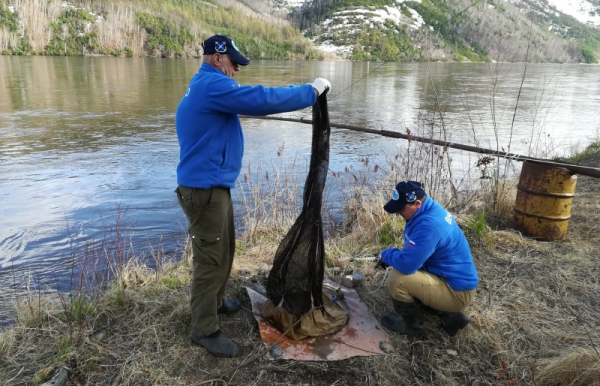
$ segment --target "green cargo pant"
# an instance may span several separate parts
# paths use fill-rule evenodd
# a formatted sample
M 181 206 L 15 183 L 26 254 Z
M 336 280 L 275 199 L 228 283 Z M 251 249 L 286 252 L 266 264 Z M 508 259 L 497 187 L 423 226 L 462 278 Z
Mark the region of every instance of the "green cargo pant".
M 425 305 L 440 311 L 453 312 L 463 311 L 474 299 L 475 290 L 459 291 L 454 290 L 441 278 L 427 272 L 420 270 L 411 275 L 405 275 L 395 269 L 391 269 L 388 282 L 391 297 L 395 300 L 406 303 L 411 303 L 416 297 Z
M 216 187 L 209 189 L 201 189 L 179 186 L 176 190 L 179 202 L 189 222 L 188 230 L 191 238 L 193 257 L 193 275 L 191 285 L 191 330 L 200 337 L 215 333 L 219 328 L 217 309 L 222 303 L 226 286 L 229 278 L 233 262 L 235 249 L 235 235 L 233 207 L 229 188 Z

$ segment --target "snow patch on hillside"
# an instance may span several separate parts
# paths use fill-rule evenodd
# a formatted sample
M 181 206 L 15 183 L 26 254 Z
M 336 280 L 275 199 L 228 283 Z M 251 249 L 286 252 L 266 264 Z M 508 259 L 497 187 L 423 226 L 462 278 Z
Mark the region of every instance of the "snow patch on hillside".
M 342 59 L 346 59 L 352 52 L 352 45 L 337 46 L 333 44 L 329 41 L 325 41 L 322 45 L 315 45 L 315 48 L 321 51 L 333 54 Z
M 64 0 L 61 4 L 61 8 L 64 8 L 74 10 L 78 10 L 83 9 L 83 10 L 96 18 L 96 22 L 100 22 L 104 20 L 104 19 L 105 18 L 100 15 L 93 12 L 89 11 L 84 8 L 79 8 L 72 4 L 72 3 L 65 1 Z M 87 23 L 86 26 L 86 32 L 90 32 L 89 31 L 91 27 L 91 23 Z
M 402 12 L 401 4 L 409 0 L 395 0 L 395 6 L 386 6 L 377 9 L 371 8 L 356 8 L 335 12 L 332 17 L 323 21 L 320 26 L 324 33 L 311 37 L 312 42 L 320 41 L 322 44 L 314 46 L 319 50 L 334 54 L 341 58 L 347 58 L 352 51 L 352 44 L 341 45 L 337 45 L 328 37 L 332 31 L 343 31 L 350 36 L 360 31 L 365 25 L 372 28 L 376 25 L 383 25 L 387 22 L 390 21 L 398 26 L 405 25 L 413 29 L 417 29 L 424 25 L 424 21 L 420 14 L 406 5 L 405 12 L 410 13 L 410 17 Z M 287 0 L 288 4 L 292 0 Z M 421 0 L 416 0 L 416 2 L 421 2 Z M 307 31 L 302 31 L 306 35 Z
M 595 27 L 600 29 L 600 6 L 595 5 L 585 0 L 547 0 L 547 2 L 561 12 L 571 16 L 581 22 Z
M 290 7 L 299 7 L 303 5 L 307 0 L 284 0 L 285 3 Z

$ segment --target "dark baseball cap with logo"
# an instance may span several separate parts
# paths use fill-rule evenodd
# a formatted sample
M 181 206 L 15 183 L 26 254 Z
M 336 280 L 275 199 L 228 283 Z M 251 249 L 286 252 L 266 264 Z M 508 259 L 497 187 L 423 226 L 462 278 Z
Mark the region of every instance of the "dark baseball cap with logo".
M 384 210 L 389 213 L 397 213 L 401 211 L 406 204 L 411 203 L 423 198 L 426 195 L 422 183 L 414 181 L 404 181 L 399 183 L 398 183 L 392 193 L 392 199 L 384 206 Z
M 226 54 L 230 57 L 232 61 L 240 65 L 244 66 L 249 64 L 250 60 L 243 56 L 239 51 L 233 40 L 223 35 L 215 35 L 205 40 L 202 44 L 203 50 L 203 55 L 209 55 L 217 53 L 222 54 Z

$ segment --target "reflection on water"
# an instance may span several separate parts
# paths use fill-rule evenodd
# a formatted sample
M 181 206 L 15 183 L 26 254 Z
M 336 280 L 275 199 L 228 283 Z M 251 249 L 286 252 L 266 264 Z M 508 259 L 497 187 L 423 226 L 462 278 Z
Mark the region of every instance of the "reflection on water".
M 71 256 L 87 245 L 97 245 L 115 230 L 117 214 L 136 252 L 146 250 L 148 244 L 173 252 L 180 248 L 186 225 L 173 193 L 178 152 L 173 113 L 200 61 L 194 60 L 173 60 L 141 58 L 0 57 L 0 274 L 16 269 L 39 278 L 51 278 L 51 286 L 64 288 L 71 275 Z M 236 78 L 240 84 L 263 84 L 269 86 L 310 82 L 316 77 L 330 78 L 333 88 L 329 98 L 331 122 L 389 130 L 432 131 L 446 140 L 543 156 L 545 151 L 561 152 L 596 139 L 600 114 L 600 67 L 583 65 L 529 65 L 515 112 L 524 68 L 523 64 L 398 64 L 335 62 L 288 62 L 258 61 L 243 69 Z M 297 174 L 298 183 L 303 183 L 310 154 L 311 130 L 309 125 L 245 119 L 246 149 L 242 176 L 249 166 L 279 164 L 290 165 L 286 172 Z M 334 128 L 331 138 L 331 171 L 343 175 L 346 167 L 361 168 L 361 159 L 368 158 L 373 165 L 393 156 L 406 142 Z M 458 171 L 472 168 L 475 156 L 454 152 L 454 164 Z M 285 116 L 311 118 L 310 108 Z M 276 155 L 282 144 L 285 149 L 283 158 Z M 339 197 L 330 197 L 332 207 Z

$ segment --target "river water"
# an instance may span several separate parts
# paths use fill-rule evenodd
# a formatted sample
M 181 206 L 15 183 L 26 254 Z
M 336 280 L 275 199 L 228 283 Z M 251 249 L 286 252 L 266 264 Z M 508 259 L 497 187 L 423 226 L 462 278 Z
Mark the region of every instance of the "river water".
M 156 248 L 177 256 L 185 238 L 185 220 L 174 195 L 178 149 L 174 125 L 174 112 L 200 62 L 196 60 L 171 60 L 147 58 L 31 57 L 0 57 L 0 279 L 10 282 L 30 281 L 54 289 L 68 289 L 72 273 L 73 256 L 116 249 L 116 245 L 105 245 L 117 234 L 130 240 L 129 253 L 142 254 Z M 407 128 L 419 135 L 430 121 L 429 131 L 452 141 L 537 156 L 564 155 L 597 139 L 600 128 L 600 66 L 539 64 L 493 64 L 301 62 L 255 61 L 235 76 L 239 83 L 272 86 L 307 83 L 316 77 L 326 77 L 333 83 L 328 103 L 332 122 L 405 132 Z M 310 125 L 243 119 L 246 145 L 242 175 L 264 163 L 279 163 L 287 173 L 295 173 L 300 184 L 304 180 L 310 156 L 311 130 Z M 380 163 L 406 146 L 407 142 L 334 128 L 331 138 L 331 173 L 339 173 L 363 166 L 365 158 Z M 473 157 L 455 153 L 457 174 L 472 167 Z M 312 112 L 308 109 L 281 116 L 310 119 Z

